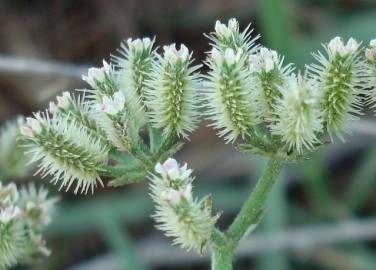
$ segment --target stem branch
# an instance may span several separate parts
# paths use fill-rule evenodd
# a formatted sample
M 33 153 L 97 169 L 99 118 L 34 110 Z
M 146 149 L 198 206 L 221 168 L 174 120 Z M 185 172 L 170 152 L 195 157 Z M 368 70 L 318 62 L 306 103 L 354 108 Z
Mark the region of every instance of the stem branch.
M 265 166 L 262 174 L 252 192 L 243 205 L 237 216 L 224 235 L 227 241 L 217 241 L 214 236 L 218 236 L 218 233 L 213 234 L 212 241 L 213 242 L 212 249 L 213 253 L 212 258 L 212 270 L 228 270 L 232 269 L 232 263 L 235 250 L 238 245 L 240 240 L 252 229 L 257 225 L 261 217 L 263 205 L 284 163 L 282 160 L 273 159 L 269 159 Z

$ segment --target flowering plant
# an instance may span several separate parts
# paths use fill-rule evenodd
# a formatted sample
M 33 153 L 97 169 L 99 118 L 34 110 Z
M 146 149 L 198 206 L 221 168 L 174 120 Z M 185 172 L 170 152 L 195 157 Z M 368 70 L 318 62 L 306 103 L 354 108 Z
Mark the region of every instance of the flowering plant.
M 68 190 L 75 185 L 74 192 L 94 192 L 95 187 L 103 184 L 104 177 L 112 179 L 108 184 L 113 187 L 142 181 L 146 176 L 150 181 L 150 194 L 156 205 L 155 219 L 159 228 L 174 239 L 174 243 L 202 253 L 210 246 L 212 253 L 212 269 L 231 269 L 235 249 L 242 238 L 253 230 L 260 221 L 263 211 L 263 204 L 283 165 L 288 162 L 297 162 L 307 157 L 309 153 L 324 145 L 328 136 L 332 141 L 337 137 L 342 140 L 350 122 L 358 118 L 364 100 L 372 104 L 376 102 L 376 43 L 374 39 L 366 49 L 352 37 L 346 42 L 338 36 L 323 46 L 325 50 L 313 54 L 316 62 L 307 66 L 306 70 L 295 72 L 294 64 L 284 64 L 284 58 L 275 51 L 257 44 L 258 36 L 253 37 L 250 25 L 241 31 L 238 22 L 231 18 L 227 25 L 217 21 L 215 25 L 215 31 L 207 35 L 210 40 L 211 49 L 204 64 L 209 68 L 208 74 L 199 74 L 200 65 L 193 65 L 192 52 L 184 45 L 177 46 L 173 44 L 163 47 L 163 53 L 154 48 L 155 39 L 129 39 L 121 45 L 118 56 L 113 56 L 111 63 L 103 62 L 103 67 L 90 69 L 83 79 L 91 86 L 76 96 L 65 92 L 51 103 L 48 111 L 35 113 L 21 128 L 24 140 L 39 165 L 38 171 L 43 177 L 51 174 L 53 182 Z M 268 159 L 260 179 L 233 222 L 224 233 L 214 226 L 220 215 L 212 213 L 212 199 L 209 194 L 200 200 L 193 196 L 193 171 L 171 158 L 182 146 L 181 140 L 186 139 L 198 127 L 200 111 L 210 120 L 210 124 L 227 143 L 233 143 L 238 150 L 247 153 L 262 155 Z

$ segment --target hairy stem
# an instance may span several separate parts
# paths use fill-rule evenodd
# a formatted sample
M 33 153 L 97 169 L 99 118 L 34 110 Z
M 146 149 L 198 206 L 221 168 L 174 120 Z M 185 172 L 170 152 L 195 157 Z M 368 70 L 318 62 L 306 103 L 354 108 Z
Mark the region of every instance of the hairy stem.
M 266 164 L 262 174 L 252 192 L 243 205 L 237 216 L 224 235 L 227 241 L 218 241 L 217 239 L 218 233 L 213 234 L 212 240 L 213 244 L 212 249 L 213 253 L 212 258 L 212 270 L 228 270 L 232 269 L 232 263 L 235 250 L 238 245 L 240 240 L 252 229 L 257 225 L 261 217 L 263 205 L 283 165 L 283 161 L 274 159 L 269 159 Z
M 235 251 L 231 250 L 228 250 L 220 248 L 214 248 L 212 251 L 212 263 L 211 270 L 227 270 L 232 269 L 232 261 L 234 256 L 233 252 Z

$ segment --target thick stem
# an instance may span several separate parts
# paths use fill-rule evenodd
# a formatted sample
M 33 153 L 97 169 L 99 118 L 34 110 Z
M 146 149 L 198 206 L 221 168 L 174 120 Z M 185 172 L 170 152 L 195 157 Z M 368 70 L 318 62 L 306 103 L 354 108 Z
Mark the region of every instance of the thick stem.
M 232 263 L 235 250 L 238 245 L 240 240 L 253 228 L 258 224 L 262 211 L 263 205 L 283 165 L 283 161 L 274 159 L 270 159 L 266 164 L 262 174 L 252 192 L 245 202 L 237 216 L 224 235 L 226 241 L 224 242 L 214 241 L 214 244 L 212 248 L 213 253 L 212 258 L 212 270 L 232 270 Z M 212 237 L 212 241 L 218 239 Z
M 252 192 L 242 207 L 240 211 L 233 222 L 230 226 L 227 232 L 228 237 L 232 240 L 234 245 L 237 246 L 238 243 L 252 226 L 257 225 L 261 214 L 263 205 L 283 165 L 283 161 L 279 160 L 271 159 L 267 161 L 262 174 Z
M 234 250 L 228 250 L 224 249 L 217 247 L 219 248 L 213 248 L 212 253 L 212 263 L 211 270 L 228 270 L 232 269 L 233 251 Z

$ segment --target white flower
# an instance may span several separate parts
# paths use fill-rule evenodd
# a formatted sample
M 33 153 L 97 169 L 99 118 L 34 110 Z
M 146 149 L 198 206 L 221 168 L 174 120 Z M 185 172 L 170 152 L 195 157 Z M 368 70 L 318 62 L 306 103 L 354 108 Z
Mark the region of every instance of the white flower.
M 227 38 L 231 37 L 232 34 L 238 31 L 239 27 L 239 25 L 236 19 L 233 18 L 228 21 L 228 25 L 227 26 L 219 21 L 219 20 L 216 21 L 215 26 L 215 30 L 218 35 Z
M 65 91 L 66 92 L 63 92 L 61 96 L 57 96 L 57 107 L 66 109 L 69 106 L 71 97 L 69 92 Z
M 165 46 L 163 47 L 164 51 L 164 58 L 170 63 L 175 63 L 179 61 L 184 62 L 188 60 L 189 58 L 189 52 L 187 47 L 183 44 L 180 45 L 180 49 L 178 50 L 176 49 L 176 45 L 174 44 L 170 44 L 172 45 Z
M 223 53 L 217 49 L 215 48 L 213 48 L 211 54 L 214 61 L 216 65 L 220 66 L 221 65 L 224 63 L 231 66 L 232 65 L 239 62 L 242 56 L 243 52 L 241 49 L 236 50 L 236 52 L 232 49 L 231 48 L 227 48 Z
M 130 38 L 127 40 L 127 44 L 129 48 L 134 50 L 136 51 L 140 51 L 151 48 L 152 42 L 150 38 L 136 39 L 132 40 L 132 38 Z
M 110 115 L 116 115 L 116 114 L 124 109 L 125 102 L 125 98 L 122 92 L 118 91 L 114 93 L 113 97 L 104 96 L 102 99 L 101 103 L 99 105 L 99 110 L 106 113 Z
M 34 137 L 35 135 L 40 133 L 42 129 L 42 126 L 39 117 L 39 113 L 38 115 L 37 113 L 36 118 L 28 117 L 26 119 L 26 123 L 23 124 L 20 128 L 20 130 L 21 134 L 27 137 Z
M 180 203 L 183 199 L 186 201 L 190 201 L 192 197 L 192 193 L 191 195 L 192 190 L 192 186 L 190 183 L 186 185 L 182 187 L 181 187 L 177 190 L 172 188 L 168 188 L 168 189 L 162 192 L 161 196 L 162 200 L 163 200 L 173 205 L 176 205 Z
M 370 41 L 370 48 L 367 48 L 365 51 L 365 55 L 366 59 L 371 61 L 375 59 L 376 57 L 376 39 L 374 39 Z
M 255 72 L 259 72 L 262 71 L 268 72 L 274 69 L 279 63 L 278 55 L 276 51 L 268 49 L 269 48 L 262 47 L 258 52 L 254 54 L 249 56 L 249 63 L 251 71 Z
M 49 110 L 51 113 L 55 113 L 59 111 L 59 109 L 67 109 L 69 106 L 71 101 L 71 97 L 69 92 L 68 91 L 64 91 L 61 96 L 57 96 L 57 103 L 51 102 L 49 104 Z
M 20 214 L 20 210 L 18 207 L 14 206 L 11 206 L 4 209 L 0 209 L 0 224 L 7 224 L 11 221 L 17 218 Z
M 357 49 L 358 49 L 360 45 L 355 39 L 351 38 L 348 40 L 346 46 L 344 43 L 341 37 L 335 37 L 328 43 L 328 47 L 329 51 L 333 54 L 337 54 L 337 53 L 341 56 L 345 56 L 349 54 L 355 53 Z
M 110 64 L 108 64 L 104 59 L 103 62 L 103 67 L 99 68 L 89 68 L 87 76 L 83 75 L 82 78 L 84 81 L 88 83 L 91 87 L 96 88 L 97 86 L 97 82 L 101 83 L 105 80 L 106 76 L 107 75 L 108 75 L 112 72 L 112 68 Z
M 167 177 L 172 179 L 174 180 L 181 179 L 185 179 L 189 178 L 192 171 L 191 169 L 187 169 L 187 164 L 184 164 L 186 165 L 180 167 L 176 160 L 171 158 L 168 158 L 163 164 L 159 163 L 157 163 L 155 167 L 155 171 L 165 178 Z

